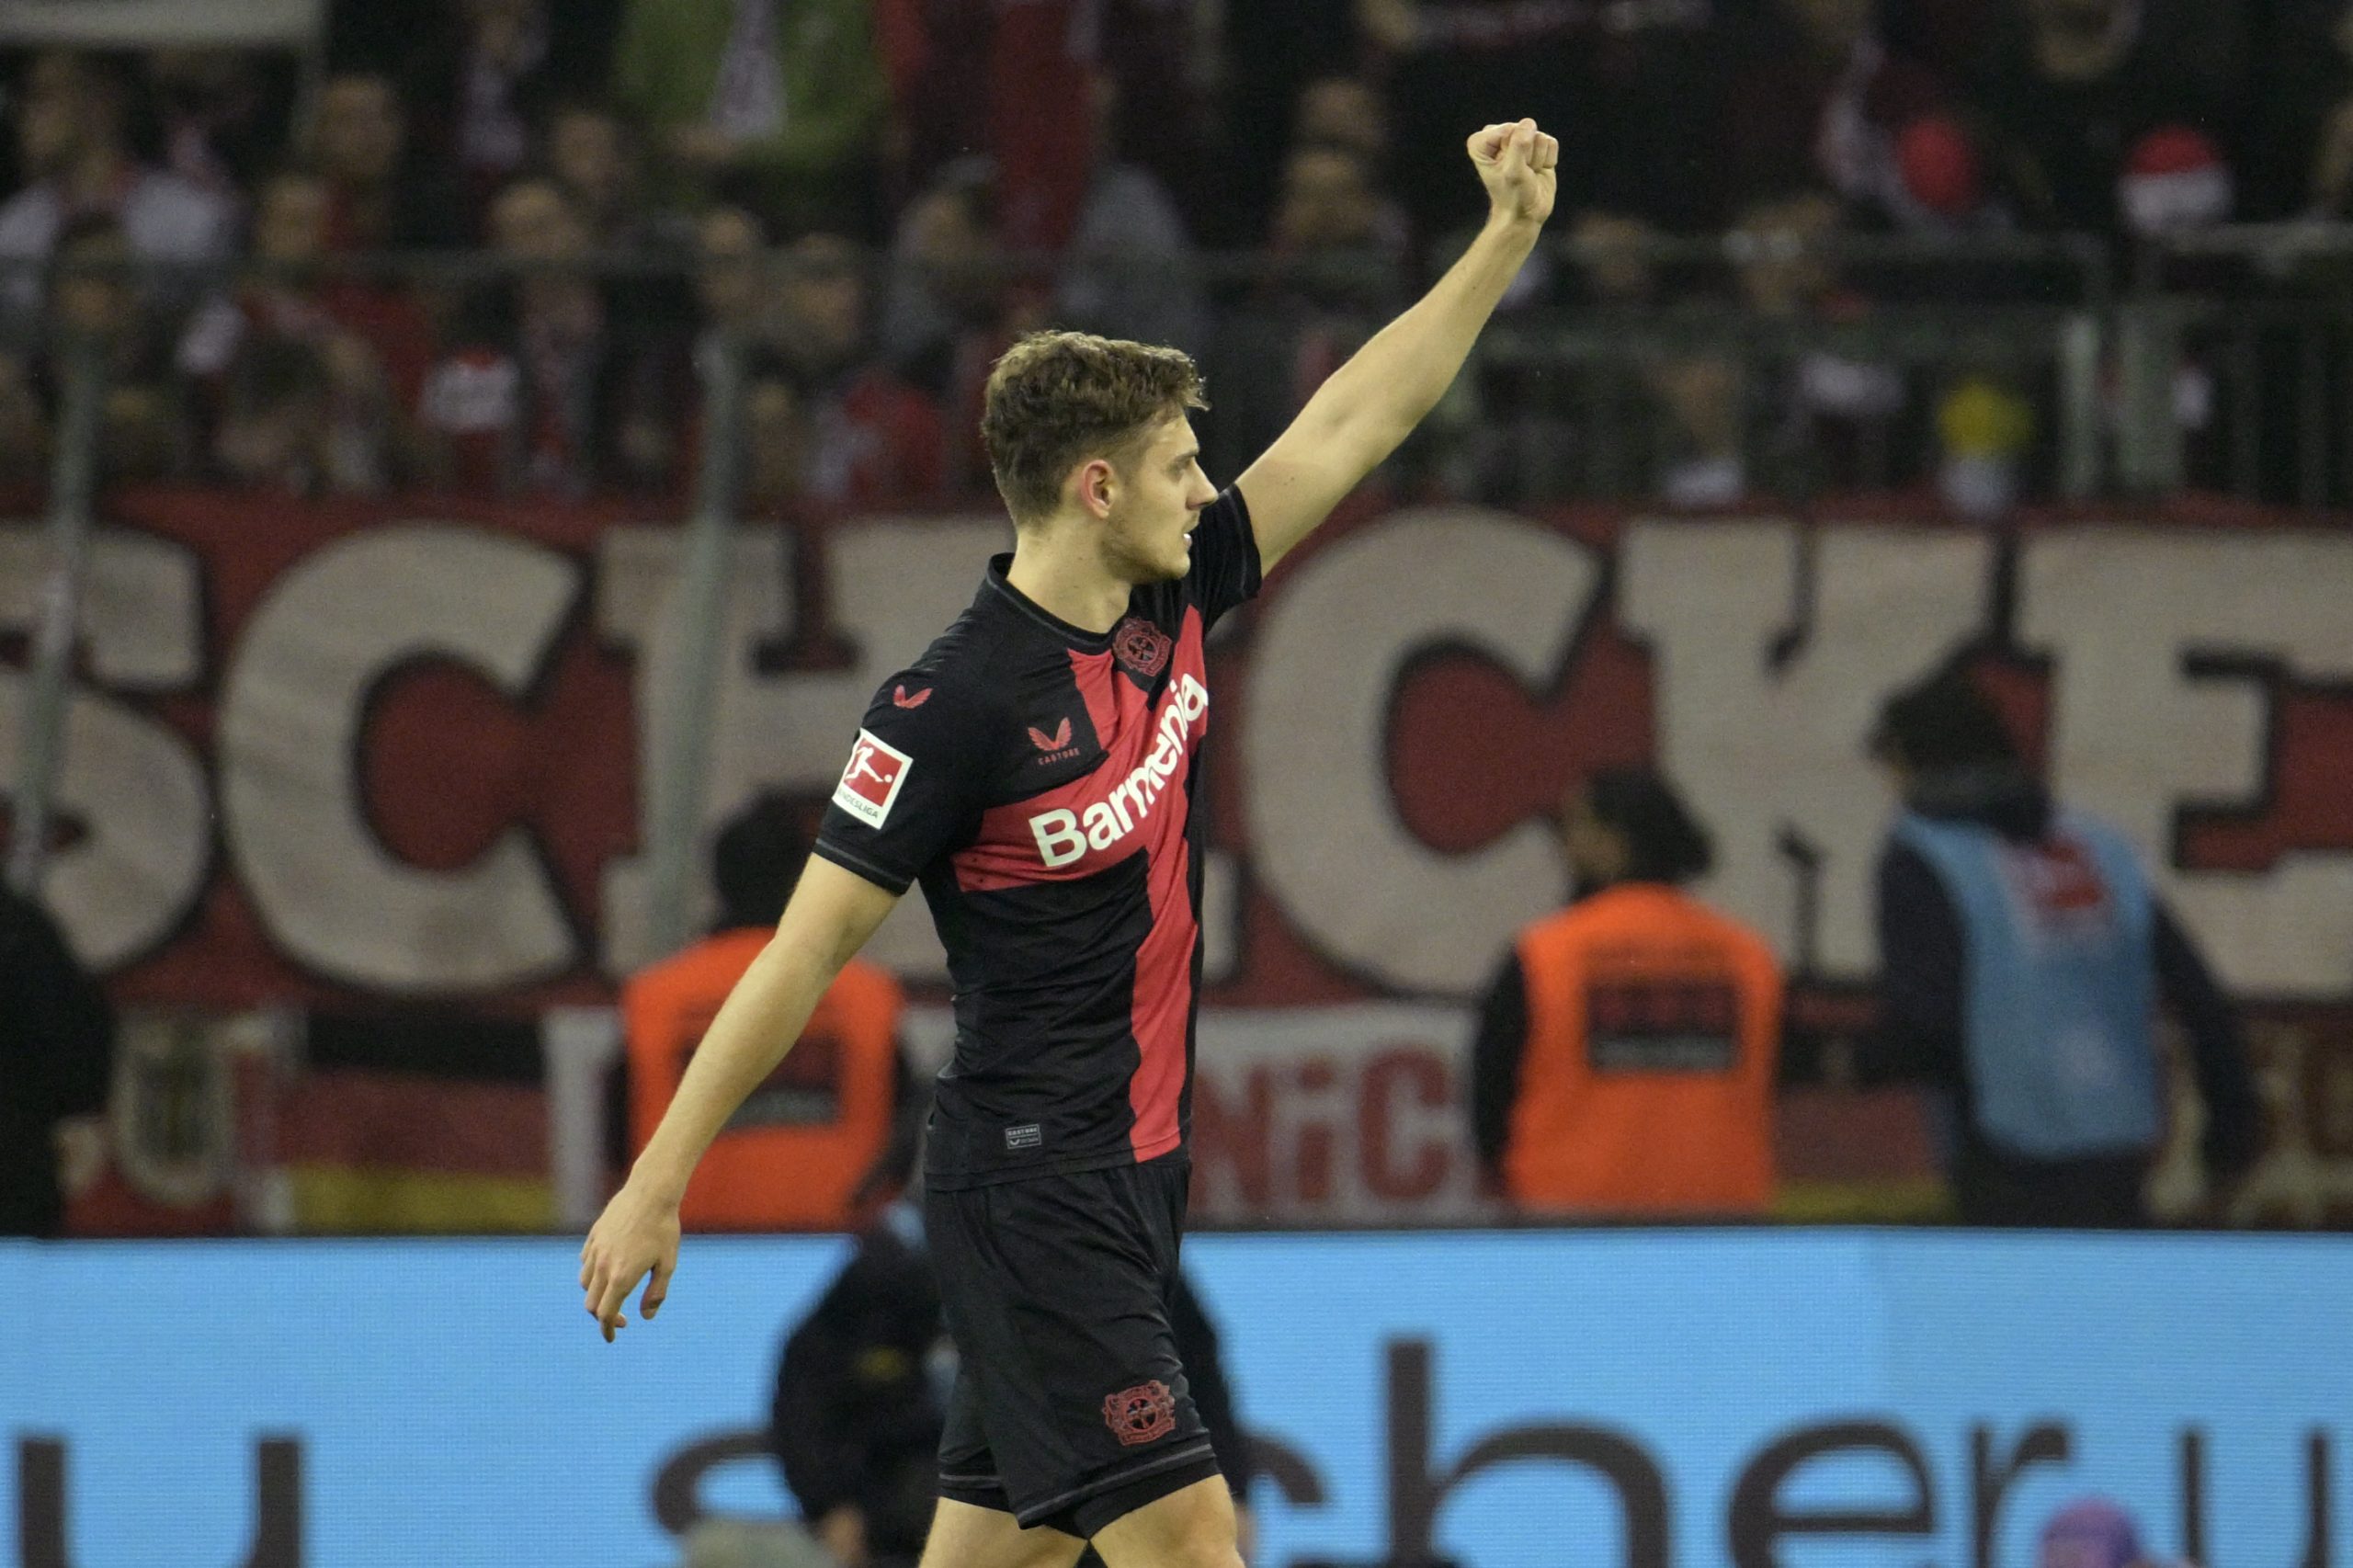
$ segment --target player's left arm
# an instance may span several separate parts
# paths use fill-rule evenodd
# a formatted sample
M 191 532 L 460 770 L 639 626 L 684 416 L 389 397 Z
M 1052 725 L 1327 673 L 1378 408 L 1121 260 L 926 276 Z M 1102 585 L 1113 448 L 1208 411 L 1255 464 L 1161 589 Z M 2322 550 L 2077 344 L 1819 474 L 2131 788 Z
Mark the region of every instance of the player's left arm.
M 1486 321 L 1529 254 L 1554 202 L 1558 143 L 1529 119 L 1487 127 L 1469 139 L 1468 151 L 1492 201 L 1488 219 L 1469 249 L 1427 295 L 1372 338 L 1320 388 L 1290 427 L 1237 481 L 1250 514 L 1261 564 L 1269 569 L 1324 518 L 1355 486 L 1405 439 L 1450 386 Z

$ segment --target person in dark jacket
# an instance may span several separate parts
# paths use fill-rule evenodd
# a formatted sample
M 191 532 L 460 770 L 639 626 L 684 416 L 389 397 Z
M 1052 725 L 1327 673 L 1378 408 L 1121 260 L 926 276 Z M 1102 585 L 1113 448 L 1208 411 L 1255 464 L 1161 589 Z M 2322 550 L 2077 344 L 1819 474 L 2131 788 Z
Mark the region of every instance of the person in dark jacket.
M 1894 776 L 1905 805 L 1877 868 L 1877 918 L 1881 960 L 1881 1031 L 1865 1063 L 1874 1075 L 1927 1078 L 1951 1096 L 1950 1179 L 1962 1220 L 1978 1224 L 2126 1227 L 2148 1222 L 2143 1181 L 2166 1133 L 2165 1072 L 2157 1029 L 2160 1001 L 2187 1028 L 2206 1116 L 2202 1148 L 2210 1181 L 2221 1187 L 2243 1175 L 2260 1150 L 2260 1112 L 2236 1016 L 2192 939 L 2159 897 L 2121 834 L 2093 817 L 2058 806 L 2022 762 L 1998 714 L 1958 661 L 1889 699 L 1872 736 L 1871 753 Z
M 0 884 L 0 1235 L 46 1237 L 59 1233 L 64 1214 L 60 1177 L 60 1129 L 74 1118 L 95 1115 L 105 1107 L 111 1074 L 114 1021 L 107 999 L 78 963 L 56 925 L 38 904 Z
M 935 1509 L 939 1442 L 955 1365 L 916 1204 L 895 1201 L 859 1240 L 855 1255 L 786 1341 L 776 1381 L 769 1432 L 772 1449 L 813 1532 L 848 1568 L 914 1568 Z M 1216 1329 L 1181 1273 L 1171 1303 L 1171 1325 L 1194 1401 L 1239 1508 L 1255 1471 L 1221 1363 Z

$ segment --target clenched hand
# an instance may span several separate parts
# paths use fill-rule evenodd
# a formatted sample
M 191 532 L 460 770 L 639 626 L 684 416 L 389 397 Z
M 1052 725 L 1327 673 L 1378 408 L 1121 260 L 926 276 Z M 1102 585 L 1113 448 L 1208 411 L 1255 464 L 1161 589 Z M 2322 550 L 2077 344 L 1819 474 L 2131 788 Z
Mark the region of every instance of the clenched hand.
M 1468 152 L 1490 197 L 1492 211 L 1500 217 L 1541 224 L 1550 216 L 1554 205 L 1559 143 L 1554 137 L 1540 132 L 1533 119 L 1486 126 L 1468 140 Z

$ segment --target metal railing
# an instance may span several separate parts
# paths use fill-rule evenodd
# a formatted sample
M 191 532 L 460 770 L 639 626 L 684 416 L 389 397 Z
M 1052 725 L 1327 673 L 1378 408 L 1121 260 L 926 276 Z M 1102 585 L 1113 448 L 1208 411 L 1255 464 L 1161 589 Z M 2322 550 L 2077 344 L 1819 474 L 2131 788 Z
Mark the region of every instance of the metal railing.
M 2131 415 L 2122 426 L 2132 455 L 2127 471 L 2135 489 L 2154 494 L 2185 487 L 2308 509 L 2338 509 L 2353 505 L 2353 224 L 2288 223 L 2247 226 L 2175 236 L 2145 246 L 2136 256 L 2132 292 L 2119 319 L 2120 384 Z

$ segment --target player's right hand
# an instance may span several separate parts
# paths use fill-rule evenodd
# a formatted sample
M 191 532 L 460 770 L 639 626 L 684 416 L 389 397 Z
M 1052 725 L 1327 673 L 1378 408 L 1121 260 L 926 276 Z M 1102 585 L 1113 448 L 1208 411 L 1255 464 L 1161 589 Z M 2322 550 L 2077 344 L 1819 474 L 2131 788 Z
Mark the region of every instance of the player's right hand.
M 1524 119 L 1517 122 L 1488 125 L 1469 138 L 1466 148 L 1489 195 L 1494 214 L 1515 221 L 1541 224 L 1552 215 L 1556 193 L 1559 144 L 1555 138 L 1540 131 L 1533 119 Z
M 652 1199 L 626 1183 L 608 1203 L 589 1232 L 581 1255 L 580 1283 L 585 1293 L 585 1309 L 598 1323 L 608 1344 L 627 1321 L 622 1309 L 639 1280 L 652 1275 L 640 1301 L 642 1315 L 650 1322 L 663 1302 L 676 1266 L 680 1241 L 680 1224 L 676 1204 Z

